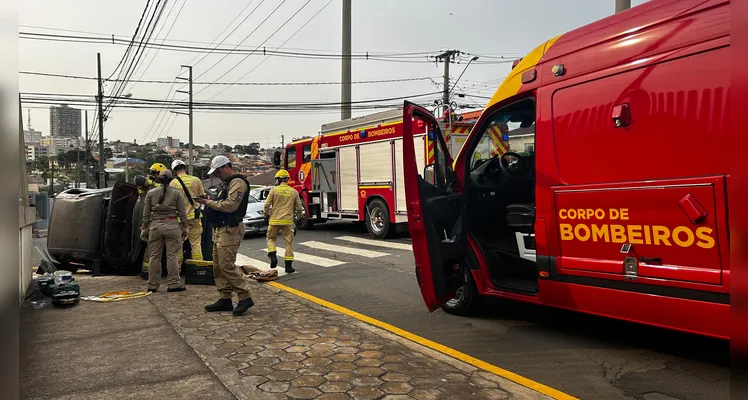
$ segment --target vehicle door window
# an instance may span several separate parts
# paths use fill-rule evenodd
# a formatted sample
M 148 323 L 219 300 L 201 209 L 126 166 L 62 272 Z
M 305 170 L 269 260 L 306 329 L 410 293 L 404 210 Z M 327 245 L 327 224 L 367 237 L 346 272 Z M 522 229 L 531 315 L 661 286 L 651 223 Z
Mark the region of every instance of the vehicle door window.
M 423 173 L 424 180 L 438 188 L 445 190 L 452 183 L 447 177 L 451 170 L 448 159 L 445 145 L 443 140 L 437 132 L 437 127 L 428 124 L 428 122 L 424 121 L 428 129 L 428 137 L 430 142 L 433 142 L 434 148 L 434 157 L 433 162 L 425 167 Z
M 505 153 L 509 152 L 518 154 L 522 156 L 534 156 L 535 122 L 535 103 L 533 99 L 527 99 L 513 103 L 495 111 L 483 126 L 477 144 L 471 147 L 469 158 L 470 171 L 474 171 L 492 159 L 501 157 Z M 509 164 L 515 164 L 519 159 L 514 156 L 507 156 L 504 161 Z
M 307 144 L 309 145 L 304 145 L 302 149 L 303 157 L 303 163 L 306 163 L 311 161 L 311 144 Z
M 294 169 L 296 166 L 296 148 L 294 147 L 290 147 L 286 149 L 286 158 L 285 162 L 286 166 L 286 170 Z

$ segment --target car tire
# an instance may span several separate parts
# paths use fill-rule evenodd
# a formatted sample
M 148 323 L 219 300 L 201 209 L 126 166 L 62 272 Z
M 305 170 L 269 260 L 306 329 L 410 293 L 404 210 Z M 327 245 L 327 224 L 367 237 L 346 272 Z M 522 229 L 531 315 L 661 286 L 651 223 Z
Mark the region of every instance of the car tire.
M 470 316 L 479 308 L 483 301 L 483 298 L 478 291 L 476 286 L 470 268 L 464 268 L 465 284 L 459 289 L 454 298 L 444 304 L 441 308 L 446 312 L 453 315 L 462 316 Z
M 365 224 L 368 231 L 372 236 L 378 239 L 384 239 L 390 237 L 392 234 L 394 226 L 389 222 L 389 211 L 385 202 L 380 199 L 374 199 L 368 203 L 365 213 Z M 372 215 L 378 216 L 382 216 L 381 220 L 381 224 L 371 218 Z

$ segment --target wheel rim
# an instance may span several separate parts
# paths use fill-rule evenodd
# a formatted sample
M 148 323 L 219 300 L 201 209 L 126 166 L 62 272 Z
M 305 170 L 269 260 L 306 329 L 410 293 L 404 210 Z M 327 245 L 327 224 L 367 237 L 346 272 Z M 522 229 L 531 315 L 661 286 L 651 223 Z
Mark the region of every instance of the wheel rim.
M 377 233 L 381 232 L 384 228 L 384 214 L 380 207 L 374 207 L 370 209 L 369 216 L 369 224 L 373 231 Z
M 451 307 L 455 307 L 459 305 L 463 300 L 465 293 L 467 283 L 467 276 L 465 276 L 465 282 L 461 287 L 456 290 L 455 296 L 446 303 L 446 306 Z

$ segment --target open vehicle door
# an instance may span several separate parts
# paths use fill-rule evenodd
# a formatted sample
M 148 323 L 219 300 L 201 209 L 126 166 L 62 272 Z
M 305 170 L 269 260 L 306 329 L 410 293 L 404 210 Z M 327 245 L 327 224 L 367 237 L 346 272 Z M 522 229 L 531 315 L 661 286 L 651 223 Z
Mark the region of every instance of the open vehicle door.
M 133 214 L 138 197 L 137 186 L 118 180 L 113 186 L 106 213 L 103 247 L 103 254 L 107 263 L 127 268 L 132 266 L 133 255 L 139 248 L 139 243 L 133 240 L 133 228 L 138 229 L 139 223 L 135 226 Z
M 403 168 L 407 207 L 409 229 L 411 236 L 418 280 L 422 295 L 429 311 L 433 311 L 454 297 L 455 293 L 464 283 L 465 253 L 467 234 L 463 216 L 463 202 L 461 194 L 454 192 L 453 187 L 455 177 L 452 167 L 452 160 L 448 152 L 437 121 L 429 111 L 405 100 L 403 111 Z M 428 139 L 434 143 L 434 163 L 426 166 L 423 171 L 418 171 L 416 158 L 425 156 L 415 153 L 414 140 L 423 140 L 422 136 L 414 139 L 415 135 L 421 134 L 426 130 Z

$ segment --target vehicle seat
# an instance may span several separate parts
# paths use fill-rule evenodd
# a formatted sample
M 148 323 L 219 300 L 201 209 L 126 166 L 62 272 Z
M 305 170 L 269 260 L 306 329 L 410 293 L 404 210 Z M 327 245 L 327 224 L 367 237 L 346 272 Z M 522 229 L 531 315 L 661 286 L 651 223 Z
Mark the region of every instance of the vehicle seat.
M 525 233 L 532 234 L 535 216 L 535 207 L 534 203 L 525 203 L 521 204 L 511 204 L 506 207 L 507 225 L 515 231 Z

